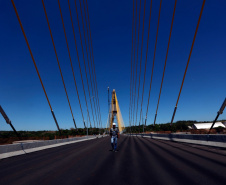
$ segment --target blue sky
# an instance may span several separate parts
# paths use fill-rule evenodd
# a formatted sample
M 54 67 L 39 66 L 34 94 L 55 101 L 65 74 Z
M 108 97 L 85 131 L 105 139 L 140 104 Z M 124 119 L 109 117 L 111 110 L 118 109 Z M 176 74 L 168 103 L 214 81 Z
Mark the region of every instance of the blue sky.
M 17 130 L 57 130 L 30 55 L 12 5 L 10 1 L 0 1 L 0 87 L 0 104 L 5 110 Z M 183 89 L 181 95 L 176 115 L 174 120 L 187 120 L 210 121 L 214 119 L 225 97 L 226 87 L 225 83 L 226 59 L 226 16 L 225 11 L 226 1 L 221 0 L 217 1 L 206 1 Z M 105 0 L 98 0 L 94 1 L 88 0 L 93 45 L 102 122 L 105 127 L 107 120 L 107 101 L 108 97 L 107 90 L 108 86 L 116 91 L 124 123 L 128 126 L 129 116 L 131 57 L 132 31 L 133 1 Z M 41 1 L 14 0 L 45 87 L 60 127 L 66 129 L 73 127 L 73 123 L 60 75 Z M 184 1 L 178 0 L 176 10 L 164 81 L 157 119 L 156 123 L 163 123 L 170 122 L 179 91 L 202 4 L 201 0 Z M 57 1 L 45 1 L 46 8 L 64 78 L 75 118 L 78 127 L 83 127 L 82 118 L 79 106 L 68 55 Z M 161 14 L 152 87 L 147 124 L 153 124 L 161 81 L 174 4 L 173 0 L 169 1 L 163 0 Z M 61 1 L 61 6 L 78 87 L 84 113 L 86 119 L 86 108 L 73 37 L 67 1 Z M 153 1 L 151 23 L 146 80 L 144 96 L 143 110 L 146 110 L 151 73 L 159 6 L 159 1 Z M 148 21 L 150 9 L 150 1 L 148 0 L 146 5 L 143 58 L 142 62 L 141 87 L 143 82 L 145 56 L 147 41 Z M 73 17 L 80 58 L 82 62 L 82 55 L 75 9 L 74 1 L 70 1 Z M 0 130 L 11 130 L 11 129 L 0 115 Z M 88 92 L 85 76 L 84 65 L 82 64 L 83 75 L 87 98 Z M 143 18 L 144 4 L 142 0 L 141 13 L 141 24 Z M 218 119 L 226 119 L 226 110 Z M 139 42 L 139 59 L 140 51 L 141 42 Z M 140 39 L 142 32 L 140 29 Z M 90 103 L 89 108 L 91 114 Z

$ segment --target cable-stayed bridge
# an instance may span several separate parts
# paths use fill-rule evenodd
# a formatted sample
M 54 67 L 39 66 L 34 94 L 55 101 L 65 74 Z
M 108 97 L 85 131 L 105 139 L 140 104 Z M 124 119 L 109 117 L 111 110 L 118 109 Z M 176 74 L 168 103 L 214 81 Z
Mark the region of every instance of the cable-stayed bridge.
M 47 30 L 50 37 L 51 48 L 54 52 L 52 63 L 56 63 L 70 113 L 70 121 L 76 131 L 82 126 L 86 129 L 105 129 L 105 135 L 90 135 L 70 138 L 28 142 L 24 141 L 10 145 L 0 146 L 0 184 L 126 184 L 225 184 L 226 180 L 225 166 L 226 162 L 226 135 L 216 134 L 211 134 L 211 130 L 226 106 L 226 98 L 223 102 L 218 112 L 208 133 L 203 135 L 181 134 L 173 134 L 139 133 L 132 129 L 137 126 L 141 127 L 141 119 L 145 117 L 144 129 L 150 123 L 155 125 L 158 118 L 158 114 L 167 65 L 168 56 L 170 49 L 171 36 L 173 32 L 174 20 L 177 15 L 178 1 L 173 1 L 173 8 L 169 17 L 170 26 L 163 71 L 161 77 L 161 82 L 153 121 L 147 121 L 150 110 L 151 98 L 151 94 L 153 87 L 153 76 L 156 64 L 157 46 L 159 39 L 160 23 L 165 1 L 158 0 L 159 7 L 155 7 L 154 1 L 138 0 L 133 0 L 132 27 L 131 68 L 131 72 L 127 75 L 130 80 L 130 88 L 127 89 L 129 102 L 127 106 L 129 115 L 121 115 L 125 111 L 120 109 L 123 101 L 116 96 L 116 90 L 112 91 L 111 98 L 108 102 L 108 115 L 101 114 L 100 103 L 103 98 L 98 91 L 98 87 L 103 86 L 97 79 L 98 74 L 95 69 L 100 67 L 95 64 L 90 22 L 90 17 L 87 0 L 64 1 L 60 0 L 55 1 L 58 11 L 53 13 L 59 13 L 62 30 L 63 40 L 67 53 L 65 61 L 60 57 L 61 51 L 57 45 L 57 38 L 54 32 L 58 33 L 54 26 L 53 15 L 49 8 L 52 4 L 46 0 L 40 0 Z M 20 17 L 24 17 L 19 1 L 11 0 L 12 7 L 20 30 L 15 30 L 22 38 L 28 49 L 28 54 L 33 65 L 45 97 L 43 101 L 47 102 L 52 120 L 51 124 L 55 126 L 61 136 L 63 124 L 59 120 L 60 115 L 54 111 L 60 107 L 55 107 L 42 71 L 39 67 L 39 58 L 32 44 L 26 24 Z M 189 50 L 185 68 L 178 93 L 170 124 L 173 125 L 186 77 L 199 28 L 203 12 L 205 12 L 206 1 L 203 0 L 197 17 L 195 27 L 191 28 L 193 36 Z M 6 106 L 1 104 L 0 113 L 13 130 L 19 139 L 21 135 L 17 131 L 17 120 L 9 120 L 12 114 Z M 120 132 L 116 153 L 111 150 L 109 131 L 112 125 L 115 121 Z M 70 65 L 71 80 L 75 89 L 74 95 L 78 103 L 78 109 L 73 108 L 73 99 L 70 93 L 70 87 L 66 82 L 67 73 L 62 69 L 66 62 Z M 150 47 L 150 34 L 151 30 L 156 30 L 153 55 L 151 62 L 151 72 L 147 74 L 148 58 Z M 150 27 L 153 16 L 153 10 L 157 10 L 157 24 L 155 28 Z M 145 37 L 145 15 L 148 15 L 148 22 L 147 37 Z M 147 90 L 145 86 L 147 75 L 151 78 Z M 106 127 L 102 123 L 102 117 L 107 120 Z M 126 116 L 130 119 L 126 122 L 122 121 Z M 147 101 L 145 101 L 145 92 L 147 92 Z M 142 78 L 142 65 L 144 69 Z M 40 29 L 45 26 L 41 24 Z M 73 46 L 69 44 L 72 40 Z M 146 8 L 148 3 L 150 7 Z M 143 51 L 145 56 L 143 60 Z

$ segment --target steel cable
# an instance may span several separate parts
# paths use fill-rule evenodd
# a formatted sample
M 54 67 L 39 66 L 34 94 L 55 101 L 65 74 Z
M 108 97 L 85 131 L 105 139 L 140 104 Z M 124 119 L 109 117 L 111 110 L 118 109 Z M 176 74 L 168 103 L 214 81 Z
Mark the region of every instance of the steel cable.
M 85 17 L 86 27 L 87 32 L 88 44 L 89 48 L 90 60 L 90 66 L 88 61 L 89 68 L 90 80 L 92 79 L 91 83 L 92 89 L 92 94 L 94 95 L 95 92 L 95 98 L 93 98 L 95 113 L 97 121 L 98 119 L 97 123 L 99 122 L 99 128 L 100 126 L 100 119 L 99 112 L 97 106 L 98 108 L 97 99 L 97 95 L 95 89 L 95 84 L 94 75 L 92 63 L 92 59 L 91 46 L 89 34 L 88 20 L 87 16 L 88 18 L 88 9 L 85 9 L 85 7 L 87 7 L 84 0 L 83 0 L 84 10 Z M 92 69 L 90 73 L 90 67 L 91 65 L 91 69 Z M 92 73 L 92 77 L 91 79 L 91 75 Z M 96 112 L 97 110 L 97 114 Z M 98 118 L 97 117 L 98 115 Z
M 83 90 L 86 104 L 87 110 L 87 112 L 88 118 L 90 122 L 90 126 L 91 126 L 91 122 L 89 112 L 87 100 L 86 96 L 84 83 L 83 80 L 81 67 L 79 55 L 78 50 L 77 44 L 76 40 L 74 27 L 73 20 L 71 12 L 70 4 L 69 0 L 68 1 L 69 9 L 71 20 L 73 33 L 76 50 L 76 54 L 77 54 L 78 61 L 80 72 L 80 74 L 82 82 Z M 88 126 L 88 119 L 87 121 L 87 128 Z M 84 125 L 86 128 L 85 122 Z
M 94 129 L 95 127 L 95 120 L 93 110 L 92 102 L 92 98 L 90 94 L 90 90 L 89 85 L 87 72 L 85 60 L 85 56 L 84 52 L 85 53 L 83 49 L 82 38 L 82 36 L 80 30 L 79 19 L 78 21 L 79 31 L 81 42 L 83 57 L 84 66 L 86 77 L 88 90 L 90 103 L 91 107 L 92 114 L 94 123 Z M 87 56 L 87 60 L 88 66 L 89 67 L 88 51 L 87 49 L 86 38 L 84 25 L 83 16 L 81 2 L 81 0 L 79 0 L 80 6 L 81 15 L 82 21 L 82 26 L 83 30 L 85 47 Z M 76 14 L 77 12 L 77 7 L 76 8 Z M 93 81 L 89 82 L 92 83 L 92 82 Z M 76 6 L 78 5 L 74 5 Z
M 137 72 L 138 58 L 138 53 L 139 43 L 139 39 L 140 25 L 140 20 L 141 6 L 141 0 L 140 1 L 139 12 L 139 16 L 138 31 L 138 35 L 137 50 L 137 55 L 136 70 L 135 85 L 135 89 L 134 93 L 135 91 L 134 98 L 134 112 L 135 114 L 135 107 L 136 93 L 136 88 L 137 76 Z M 133 115 L 133 121 L 134 119 L 134 114 Z M 135 52 L 134 54 L 134 59 L 135 57 Z M 135 124 L 136 126 L 136 121 Z
M 75 76 L 74 68 L 73 67 L 73 63 L 72 63 L 70 51 L 68 43 L 67 38 L 66 32 L 63 19 L 63 15 L 61 14 L 62 23 L 64 31 L 64 35 L 66 40 L 68 52 L 69 57 L 72 71 L 74 81 L 77 95 L 78 99 L 81 112 L 82 116 L 82 120 L 83 120 L 84 127 L 86 127 L 85 122 L 84 116 L 81 103 L 78 90 L 77 84 Z M 70 11 L 70 15 L 71 17 L 71 13 Z
M 131 116 L 133 127 L 134 125 L 134 115 L 133 117 L 134 113 L 133 107 L 134 99 L 134 89 L 133 91 L 134 87 L 134 78 L 135 74 L 134 76 L 135 70 L 135 52 L 136 38 L 136 32 L 137 18 L 137 6 L 138 0 L 136 0 L 136 12 L 135 19 L 135 23 L 134 28 L 135 26 L 134 42 L 134 49 L 133 47 L 134 53 L 133 51 L 134 57 L 133 73 L 132 77 L 133 75 L 132 84 L 132 97 L 131 110 L 132 116 L 131 114 L 132 118 Z
M 91 43 L 92 54 L 93 62 L 92 60 L 91 64 L 93 67 L 94 79 L 95 83 L 94 83 L 97 95 L 98 105 L 98 109 L 100 118 L 101 126 L 102 127 L 101 113 L 100 112 L 99 98 L 97 85 L 96 74 L 94 59 L 93 50 L 92 39 L 91 35 L 90 22 L 88 7 L 88 5 L 87 0 L 86 0 L 87 14 L 89 26 L 90 39 Z
M 87 57 L 88 69 L 89 69 L 88 73 L 89 71 L 90 82 L 92 93 L 92 95 L 94 95 L 93 90 L 92 78 L 90 68 L 90 64 L 91 60 L 90 61 L 89 63 L 89 59 L 88 55 L 90 52 L 90 59 L 91 59 L 91 55 L 90 48 L 89 39 L 88 30 L 86 16 L 86 12 L 85 7 L 84 0 L 83 0 L 84 10 L 85 20 L 86 24 L 87 38 L 87 43 L 86 42 L 86 37 L 84 24 L 83 17 L 83 15 L 82 18 L 83 32 L 85 40 L 85 45 Z M 96 112 L 96 107 L 94 97 L 92 97 L 94 106 L 95 114 L 97 124 L 98 126 L 98 120 Z M 80 9 L 82 15 L 82 6 L 81 0 L 79 0 L 80 4 Z M 89 50 L 89 51 L 88 53 L 87 44 L 88 42 Z
M 145 122 L 146 124 L 148 111 L 149 105 L 150 97 L 152 82 L 153 76 L 154 66 L 155 58 L 157 43 L 158 34 L 159 26 L 160 18 L 161 10 L 162 0 L 160 0 L 160 5 L 159 10 L 158 21 L 157 28 L 156 37 L 155 46 L 153 60 L 152 72 L 151 77 L 150 86 L 149 90 L 148 101 L 146 113 L 146 118 Z
M 131 57 L 131 70 L 130 85 L 130 97 L 129 112 L 129 120 L 130 130 L 131 128 L 131 97 L 132 99 L 131 95 L 132 81 L 132 75 L 133 63 L 133 59 L 132 61 L 133 57 L 133 32 L 134 28 L 133 30 L 134 26 L 134 0 L 133 1 L 133 13 L 132 28 L 132 42 Z
M 148 52 L 149 40 L 150 30 L 151 16 L 152 4 L 152 0 L 151 1 L 150 10 L 149 21 L 148 32 L 147 45 L 146 54 L 145 65 L 144 76 L 143 85 L 142 96 L 141 105 L 140 118 L 139 122 L 141 121 L 142 109 L 143 103 L 144 89 L 145 85 L 146 73 L 147 60 Z M 154 67 L 154 61 L 153 63 L 152 70 Z M 146 123 L 145 121 L 145 125 L 146 127 Z
M 67 91 L 63 76 L 59 61 L 55 45 L 52 33 L 49 22 L 46 9 L 44 4 L 44 0 L 42 0 L 42 2 L 46 18 L 48 26 L 50 33 L 51 38 L 54 49 L 54 50 L 56 57 L 57 61 L 61 76 L 63 84 L 67 99 L 69 105 L 73 120 L 76 130 L 77 128 L 76 124 L 74 118 L 74 117 L 71 106 Z M 59 1 L 59 0 L 58 1 L 59 6 L 60 6 Z M 61 8 L 60 11 L 61 13 Z
M 80 38 L 82 51 L 83 59 L 84 66 L 86 77 L 88 90 L 90 101 L 92 114 L 94 123 L 94 128 L 95 126 L 95 121 L 93 112 L 92 101 L 91 99 L 89 86 L 87 73 L 85 60 L 85 56 L 83 47 L 82 36 L 80 26 L 78 12 L 76 1 L 77 0 L 75 0 L 75 4 L 77 19 L 79 31 Z M 80 16 L 84 17 L 82 15 Z M 80 13 L 82 14 L 82 12 Z
M 179 93 L 176 104 L 173 115 L 171 121 L 171 125 L 172 125 L 174 118 L 177 108 L 177 107 L 179 100 L 180 96 L 183 86 L 186 74 L 190 60 L 193 48 L 195 41 L 199 26 L 200 22 L 204 7 L 205 3 L 206 0 L 203 0 L 203 1 L 199 17 L 195 32 L 193 39 L 192 44 L 189 55 L 186 67 L 183 78 Z
M 63 17 L 60 4 L 59 0 L 58 1 L 59 7 L 61 16 L 62 24 L 64 32 L 65 40 L 66 40 L 67 48 L 69 56 L 71 68 L 72 69 L 73 77 L 76 89 L 78 99 L 80 107 L 81 112 L 84 125 L 84 128 L 85 126 L 86 128 L 85 123 L 84 117 L 81 104 L 79 94 L 76 80 L 73 66 L 73 63 L 72 63 L 70 51 L 67 37 L 66 33 L 66 29 L 65 29 Z
M 29 43 L 27 38 L 21 21 L 15 5 L 13 0 L 11 0 L 13 6 L 17 17 L 19 23 L 24 37 L 30 53 L 31 57 L 37 73 L 42 86 L 44 92 L 48 103 L 53 117 L 59 132 L 60 132 L 61 135 L 61 132 L 59 126 L 54 113 L 48 97 L 43 83 L 37 67 L 36 63 L 31 50 Z
M 172 32 L 173 24 L 175 13 L 176 8 L 177 0 L 175 0 L 175 4 L 174 7 L 172 20 L 171 25 L 169 37 L 167 49 L 165 60 L 164 68 L 163 73 L 161 84 L 159 95 L 158 100 L 156 111 L 154 122 L 154 126 L 156 121 L 158 109 L 161 95 L 162 87 L 164 79 L 165 72 L 167 60 L 169 48 L 171 37 Z
M 143 21 L 142 36 L 141 50 L 140 63 L 139 79 L 138 90 L 137 104 L 136 117 L 136 124 L 137 122 L 137 115 L 138 111 L 139 97 L 140 82 L 141 71 L 142 61 L 143 46 L 143 42 L 144 30 L 145 14 L 146 4 L 146 0 L 144 2 L 144 12 Z M 139 121 L 139 125 L 140 127 L 140 123 Z

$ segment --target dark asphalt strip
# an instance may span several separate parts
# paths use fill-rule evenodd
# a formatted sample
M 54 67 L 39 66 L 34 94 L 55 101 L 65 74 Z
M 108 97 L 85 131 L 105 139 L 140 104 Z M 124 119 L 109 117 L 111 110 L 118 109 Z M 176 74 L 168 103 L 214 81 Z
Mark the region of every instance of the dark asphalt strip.
M 154 140 L 151 140 L 151 142 L 145 139 L 139 138 L 138 138 L 145 146 L 159 158 L 158 161 L 158 163 L 162 163 L 162 167 L 167 168 L 167 170 L 170 175 L 170 177 L 177 181 L 177 184 L 199 184 L 201 177 L 196 175 L 198 174 L 193 172 L 197 169 L 195 169 L 185 164 L 183 160 L 179 160 L 176 156 L 172 155 L 167 151 L 165 151 L 160 148 L 155 146 L 152 142 Z M 191 179 L 191 173 L 192 171 L 193 176 Z
M 173 158 L 166 153 L 161 153 L 163 152 L 159 149 L 155 147 L 141 138 L 137 138 L 137 141 L 139 145 L 141 145 L 149 151 L 151 157 L 152 156 L 153 156 L 153 160 L 157 161 L 157 163 L 154 167 L 152 164 L 152 168 L 155 169 L 157 165 L 161 167 L 160 168 L 164 169 L 165 173 L 164 174 L 160 174 L 157 176 L 153 176 L 153 178 L 162 179 L 160 180 L 164 182 L 159 183 L 162 184 L 189 184 L 189 185 L 197 183 L 190 177 L 190 176 L 187 170 L 191 170 L 189 168 L 186 170 L 183 169 L 183 165 L 182 163 L 178 163 L 177 159 Z M 163 175 L 166 174 L 167 174 L 167 176 Z M 165 183 L 164 179 L 165 180 L 167 181 Z
M 130 178 L 133 184 L 137 184 L 141 183 L 140 180 L 145 176 L 142 172 L 142 169 L 140 169 L 140 165 L 143 158 L 141 155 L 141 153 L 137 148 L 135 144 L 135 137 L 131 137 L 131 143 L 129 153 L 130 157 L 131 155 L 131 160 L 126 163 L 125 165 L 130 166 L 128 167 L 132 169 L 130 173 L 131 174 L 124 174 L 128 177 L 126 178 Z
M 176 150 L 172 150 L 172 147 L 166 146 L 168 145 L 163 145 L 159 143 L 156 140 L 152 142 L 154 144 L 164 150 L 164 149 L 169 150 L 167 151 L 171 153 L 169 154 L 175 155 L 178 159 L 183 160 L 184 160 L 184 162 L 191 166 L 195 169 L 197 169 L 208 177 L 218 178 L 215 181 L 223 182 L 226 178 L 224 175 L 225 174 L 218 173 L 223 170 L 225 169 L 223 168 L 222 170 L 222 166 L 217 165 L 207 160 L 200 157 L 198 157 L 187 152 L 182 151 L 177 149 Z M 186 156 L 186 157 L 183 156 L 187 155 Z
M 173 157 L 175 157 L 176 160 L 179 160 L 184 164 L 189 167 L 193 169 L 193 171 L 188 173 L 194 176 L 198 174 L 195 174 L 195 170 L 196 171 L 201 175 L 201 173 L 203 177 L 197 178 L 194 179 L 199 179 L 200 182 L 207 184 L 218 184 L 216 183 L 222 184 L 226 179 L 225 175 L 218 170 L 214 169 L 219 167 L 215 166 L 217 165 L 210 164 L 209 166 L 200 158 L 195 157 L 190 155 L 187 153 L 180 153 L 180 151 L 178 150 L 174 151 L 171 147 L 167 148 L 167 146 L 163 146 L 155 140 L 146 139 L 142 140 L 150 143 L 156 147 L 162 150 L 161 153 L 164 152 L 165 152 Z
M 29 153 L 25 155 L 15 156 L 11 158 L 4 159 L 4 162 L 0 164 L 6 164 L 2 166 L 3 168 L 6 167 L 9 171 L 11 166 L 13 168 L 14 168 L 21 165 L 20 161 L 24 161 L 23 162 L 24 165 L 28 165 L 31 163 L 38 163 L 41 159 L 44 163 L 45 162 L 49 160 L 54 160 L 52 161 L 58 160 L 62 157 L 58 155 L 54 155 L 56 154 L 56 150 L 61 156 L 61 154 L 66 153 L 71 150 L 77 148 L 75 149 L 80 150 L 81 147 L 84 147 L 84 144 L 79 143 L 76 145 L 60 146 L 60 151 L 56 148 L 52 148 L 45 150 L 40 151 L 32 153 Z M 43 166 L 43 163 L 42 164 Z
M 1 162 L 2 167 L 7 167 L 11 166 L 12 163 L 14 166 L 16 161 L 22 160 L 26 163 L 34 162 L 34 163 L 42 159 L 43 159 L 43 155 L 40 154 L 45 154 L 44 157 L 48 158 L 49 156 L 53 156 L 58 148 L 58 147 L 54 148 L 51 148 L 35 152 L 31 153 L 29 153 L 22 155 L 15 156 L 8 158 L 2 159 Z M 69 144 L 71 145 L 63 145 L 59 147 L 61 147 L 61 151 L 66 151 L 76 147 L 76 148 L 83 147 L 85 147 L 84 146 L 83 142 L 79 142 L 75 144 L 77 145 Z M 85 141 L 87 145 L 94 142 L 95 139 L 91 140 L 89 140 Z M 29 161 L 24 161 L 25 157 L 26 158 L 33 155 L 36 157 L 31 157 Z M 5 166 L 3 165 L 6 164 Z M 38 156 L 37 154 L 38 152 Z
M 58 162 L 54 165 L 50 166 L 50 170 L 52 168 L 55 170 L 51 170 L 49 173 L 42 176 L 37 177 L 37 179 L 40 179 L 40 183 L 36 183 L 38 184 L 42 183 L 43 184 L 67 184 L 73 182 L 75 182 L 75 180 L 79 180 L 83 177 L 85 178 L 89 177 L 90 170 L 92 167 L 92 162 L 95 163 L 95 160 L 94 155 L 97 150 L 102 144 L 104 139 L 100 139 L 94 143 L 93 144 L 84 146 L 80 151 L 72 150 L 71 153 L 65 153 L 62 160 Z M 91 163 L 87 163 L 90 159 Z
M 214 184 L 225 184 L 226 177 L 224 156 L 182 145 L 172 142 L 162 142 L 157 140 L 131 136 L 126 136 L 122 135 L 118 141 L 118 146 L 119 152 L 111 152 L 110 137 L 91 140 L 58 147 L 15 157 L 0 161 L 0 185 L 40 184 L 44 185 L 69 184 L 76 184 L 103 185 L 110 184 L 114 185 L 153 184 L 155 185 L 168 184 L 178 185 L 183 184 L 203 184 L 207 185 Z
M 33 153 L 26 155 L 18 156 L 18 161 L 17 159 L 16 161 L 17 157 L 8 158 L 7 160 L 4 160 L 0 162 L 0 178 L 1 176 L 0 182 L 4 180 L 9 180 L 14 182 L 11 183 L 19 184 L 23 184 L 29 180 L 33 180 L 32 184 L 38 182 L 39 182 L 39 177 L 48 176 L 48 174 L 52 171 L 56 172 L 59 165 L 60 165 L 64 166 L 64 162 L 68 160 L 69 160 L 70 156 L 73 156 L 73 160 L 78 158 L 76 156 L 93 146 L 94 143 L 95 145 L 101 141 L 101 139 L 96 139 L 95 141 L 91 140 L 91 142 L 89 141 L 84 141 L 84 142 L 67 145 L 62 146 L 41 151 Z M 6 163 L 12 160 L 13 162 L 8 167 L 2 168 L 2 164 Z M 14 171 L 13 178 L 14 179 L 11 178 L 12 174 L 12 171 Z M 37 179 L 37 181 L 35 180 L 33 179 Z M 16 168 L 17 171 L 15 171 Z
M 53 148 L 37 152 L 10 158 L 6 160 L 1 161 L 1 165 L 0 174 L 4 174 L 2 179 L 10 179 L 11 175 L 11 171 L 14 171 L 15 169 L 19 169 L 15 175 L 14 173 L 14 179 L 20 178 L 24 177 L 24 174 L 32 174 L 32 172 L 36 171 L 38 172 L 44 170 L 48 168 L 50 164 L 52 164 L 60 160 L 62 160 L 62 157 L 64 157 L 64 153 L 68 153 L 67 152 L 72 150 L 73 147 L 79 150 L 80 150 L 80 147 L 84 147 L 84 144 L 74 145 L 72 143 L 72 146 L 62 146 L 58 148 Z M 6 165 L 8 161 L 10 164 Z
M 80 151 L 79 152 L 75 151 L 72 152 L 75 154 L 65 156 L 63 161 L 58 164 L 57 163 L 57 168 L 59 168 L 59 170 L 53 171 L 46 176 L 42 177 L 42 183 L 47 184 L 67 184 L 73 182 L 75 182 L 75 180 L 79 180 L 79 182 L 82 178 L 86 178 L 89 177 L 90 171 L 92 167 L 92 163 L 93 164 L 97 158 L 94 158 L 97 156 L 95 156 L 98 151 L 99 145 L 100 147 L 103 143 L 104 139 L 100 139 L 102 140 L 97 141 L 91 145 L 87 146 Z
M 195 149 L 201 152 L 202 150 L 205 153 L 206 152 L 215 154 L 223 156 L 226 156 L 226 149 L 221 147 L 217 147 L 205 145 L 201 145 L 193 143 L 192 144 L 190 143 L 185 143 L 173 141 L 169 141 L 165 140 L 164 142 L 169 142 L 176 143 L 182 146 L 188 147 L 192 149 Z M 157 140 L 159 139 L 154 139 Z M 161 141 L 163 141 L 162 139 Z
M 217 165 L 224 166 L 225 168 L 226 164 L 225 156 L 217 156 L 213 154 L 208 154 L 210 153 L 201 151 L 198 152 L 193 149 L 192 151 L 190 148 L 186 147 L 187 148 L 183 147 L 183 148 L 176 144 L 172 144 L 168 142 L 163 142 L 159 140 L 156 140 L 156 141 L 164 144 L 174 148 L 196 156 L 206 160 L 209 161 L 210 161 L 217 164 Z M 207 156 L 204 156 L 205 155 Z
M 162 140 L 158 139 L 154 139 L 154 140 L 161 141 L 163 143 L 171 143 L 175 145 L 176 146 L 185 147 L 191 149 L 200 153 L 202 153 L 202 152 L 206 154 L 208 153 L 210 154 L 222 156 L 226 156 L 226 149 L 224 148 L 217 147 L 204 145 L 193 144 L 189 143 L 185 143 L 173 141 Z
M 128 143 L 129 138 L 127 137 L 122 136 L 118 141 L 119 149 L 119 151 L 115 153 L 108 150 L 111 149 L 110 140 L 110 136 L 108 139 L 106 142 L 107 142 L 107 148 L 102 152 L 103 158 L 105 160 L 98 161 L 98 162 L 94 168 L 93 170 L 94 176 L 86 180 L 83 184 L 95 184 L 99 185 L 104 184 L 116 184 L 120 185 L 122 181 L 121 180 L 121 176 L 123 176 L 123 174 L 119 174 L 120 167 L 119 165 L 121 162 L 122 161 L 121 156 L 123 156 L 125 152 L 126 147 L 127 149 L 126 143 Z
M 95 182 L 96 181 L 91 178 L 97 179 L 96 176 L 96 171 L 93 171 L 94 167 L 96 167 L 100 166 L 103 162 L 103 166 L 105 166 L 109 160 L 112 153 L 113 152 L 109 152 L 110 147 L 111 149 L 110 142 L 110 138 L 108 137 L 109 138 L 104 138 L 100 140 L 100 142 L 95 143 L 85 148 L 87 149 L 79 153 L 76 157 L 69 159 L 69 157 L 65 157 L 68 159 L 66 161 L 61 163 L 62 164 L 57 164 L 59 169 L 55 169 L 53 170 L 48 174 L 40 178 L 39 182 L 34 184 L 37 184 L 74 184 L 72 183 L 80 184 L 84 184 L 84 181 L 88 180 L 89 182 L 88 184 Z M 102 160 L 107 157 L 107 160 Z M 102 170 L 106 169 L 103 167 Z
M 172 178 L 169 173 L 167 168 L 164 167 L 164 161 L 159 161 L 160 157 L 148 147 L 147 147 L 142 143 L 139 141 L 137 137 L 134 137 L 134 145 L 136 146 L 136 150 L 140 151 L 141 157 L 140 155 L 139 162 L 140 166 L 136 169 L 139 170 L 144 176 L 139 180 L 143 183 L 140 184 L 146 184 L 144 183 L 149 182 L 149 184 L 167 184 L 167 180 L 168 181 L 176 185 L 176 182 Z
M 135 169 L 131 166 L 131 161 L 135 160 L 134 159 L 134 156 L 131 155 L 133 145 L 131 137 L 127 137 L 127 138 L 126 142 L 121 145 L 121 149 L 119 153 L 121 155 L 119 155 L 120 157 L 118 161 L 117 159 L 119 167 L 116 169 L 115 170 L 117 173 L 118 175 L 116 176 L 121 178 L 117 178 L 117 182 L 118 181 L 120 185 L 129 184 L 134 184 L 133 178 Z
M 101 143 L 96 147 L 89 151 L 90 153 L 91 151 L 92 155 L 93 156 L 87 157 L 85 161 L 81 161 L 80 167 L 80 171 L 78 171 L 75 173 L 74 174 L 76 177 L 76 184 L 91 184 L 96 183 L 102 179 L 101 177 L 103 176 L 105 171 L 109 172 L 107 169 L 110 160 L 113 153 L 110 151 L 109 151 L 111 148 L 110 141 L 110 137 L 108 137 L 104 139 L 102 143 Z M 71 169 L 75 169 L 78 167 L 76 166 L 75 166 Z M 70 184 L 69 180 L 66 184 Z M 64 176 L 63 173 L 62 176 Z M 101 178 L 96 178 L 99 177 Z

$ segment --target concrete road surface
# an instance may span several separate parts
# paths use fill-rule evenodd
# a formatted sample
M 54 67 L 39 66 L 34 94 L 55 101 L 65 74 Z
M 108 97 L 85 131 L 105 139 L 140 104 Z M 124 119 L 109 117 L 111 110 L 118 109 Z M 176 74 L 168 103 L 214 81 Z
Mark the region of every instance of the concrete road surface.
M 55 185 L 72 184 L 77 185 L 81 184 L 90 185 L 106 185 L 110 184 L 117 185 L 125 184 L 129 185 L 156 184 L 167 185 L 165 184 L 176 185 L 188 184 L 190 185 L 199 184 L 203 185 L 214 184 L 226 184 L 226 150 L 223 150 L 201 146 L 177 143 L 166 141 L 156 140 L 131 136 L 121 136 L 118 143 L 119 151 L 115 153 L 109 150 L 111 149 L 109 137 L 101 138 L 83 142 L 63 146 L 1 160 L 0 163 L 0 185 L 24 184 L 35 185 L 51 184 Z

